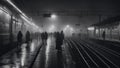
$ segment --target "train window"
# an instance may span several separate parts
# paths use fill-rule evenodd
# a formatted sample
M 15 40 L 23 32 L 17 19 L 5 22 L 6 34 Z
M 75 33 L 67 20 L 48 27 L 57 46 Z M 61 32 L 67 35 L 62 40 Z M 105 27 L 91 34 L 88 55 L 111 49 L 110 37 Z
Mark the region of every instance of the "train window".
M 0 8 L 0 34 L 5 34 L 9 32 L 9 25 L 10 19 L 10 15 L 6 13 L 2 10 Z

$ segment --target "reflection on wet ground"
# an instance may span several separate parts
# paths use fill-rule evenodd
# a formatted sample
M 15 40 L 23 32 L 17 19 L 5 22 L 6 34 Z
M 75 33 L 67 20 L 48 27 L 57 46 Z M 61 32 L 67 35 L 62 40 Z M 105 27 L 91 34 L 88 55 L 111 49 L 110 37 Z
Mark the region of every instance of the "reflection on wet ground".
M 44 44 L 42 40 L 34 40 L 28 44 L 25 43 L 20 46 L 20 47 L 15 49 L 4 55 L 0 58 L 0 68 L 30 68 L 28 67 L 33 68 L 64 68 L 66 63 L 66 66 L 68 62 L 65 63 L 65 62 L 67 59 L 70 63 L 72 60 L 70 62 L 70 56 L 67 54 L 69 54 L 68 51 L 69 53 L 68 49 L 66 49 L 65 45 L 63 45 L 62 50 L 63 51 L 59 51 L 56 49 L 56 45 L 54 36 L 49 36 L 47 40 L 46 39 L 46 43 L 45 41 Z M 68 68 L 70 67 L 67 67 L 71 65 L 69 63 L 68 66 L 65 67 Z M 36 55 L 36 59 L 35 57 Z M 34 63 L 33 61 L 34 59 Z M 32 63 L 34 64 L 31 64 Z
M 40 40 L 36 40 L 34 39 L 33 41 L 27 44 L 28 43 L 24 43 L 18 48 L 16 48 L 6 54 L 1 57 L 0 58 L 0 68 L 24 68 L 29 66 L 30 65 L 30 61 L 31 63 L 34 56 L 35 56 L 36 52 L 38 49 L 40 45 L 41 41 Z
M 62 46 L 62 50 L 61 51 L 56 49 L 55 37 L 51 36 L 49 36 L 47 40 L 44 43 L 40 40 L 34 40 L 30 43 L 29 44 L 25 44 L 25 43 L 21 45 L 21 47 L 15 49 L 6 54 L 1 57 L 0 58 L 0 68 L 35 68 L 120 68 L 119 59 L 119 49 L 120 51 L 119 45 L 120 43 L 116 42 L 113 42 L 104 40 L 86 39 L 85 40 L 83 39 L 73 37 L 69 38 L 66 38 Z M 35 58 L 32 57 L 36 56 L 35 57 Z M 40 43 L 42 42 L 42 44 Z M 34 59 L 34 63 L 33 61 Z
M 57 51 L 56 48 L 55 38 L 53 36 L 49 36 L 46 42 L 47 44 L 42 46 L 41 50 L 38 55 L 38 56 L 33 66 L 33 68 L 63 68 L 63 56 L 62 58 L 63 54 L 62 51 Z
M 47 41 L 46 50 L 45 54 L 46 58 L 45 63 L 45 68 L 49 68 L 52 67 L 50 68 L 54 67 L 55 68 L 56 67 L 54 63 L 53 65 L 53 62 L 56 62 L 56 56 L 55 52 L 56 54 L 55 49 L 55 38 L 51 37 L 49 37 Z

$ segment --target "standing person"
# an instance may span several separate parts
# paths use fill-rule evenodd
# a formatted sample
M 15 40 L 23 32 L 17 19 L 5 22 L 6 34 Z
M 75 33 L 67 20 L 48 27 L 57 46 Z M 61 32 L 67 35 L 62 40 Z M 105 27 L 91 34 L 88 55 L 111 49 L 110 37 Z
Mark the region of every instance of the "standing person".
M 61 37 L 61 45 L 63 45 L 64 38 L 64 34 L 62 30 L 61 33 L 60 37 L 61 35 L 60 39 Z
M 41 34 L 42 43 L 44 44 L 45 33 L 43 31 Z
M 104 30 L 102 36 L 103 40 L 105 40 L 105 32 Z
M 55 39 L 56 37 L 56 48 L 58 51 L 59 47 L 59 35 L 58 37 L 59 33 L 60 32 L 56 32 Z
M 17 35 L 17 40 L 18 46 L 20 46 L 22 42 L 22 39 L 23 35 L 21 31 L 19 31 Z
M 26 33 L 26 43 L 29 43 L 30 39 L 31 41 L 30 33 L 28 30 Z
M 56 35 L 56 49 L 59 51 L 61 51 L 61 43 L 62 45 L 61 40 L 61 33 L 57 32 Z
M 29 52 L 30 49 L 30 44 L 29 43 L 31 40 L 30 32 L 28 30 L 26 33 L 26 37 L 25 35 L 26 39 L 27 47 L 26 47 Z
M 48 33 L 46 31 L 44 34 L 45 43 L 47 43 L 48 35 Z

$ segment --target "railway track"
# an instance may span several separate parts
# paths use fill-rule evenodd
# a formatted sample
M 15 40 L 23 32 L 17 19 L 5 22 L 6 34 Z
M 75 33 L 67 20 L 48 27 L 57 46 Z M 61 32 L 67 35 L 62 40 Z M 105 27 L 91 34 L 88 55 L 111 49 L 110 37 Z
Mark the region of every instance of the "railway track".
M 71 38 L 67 38 L 66 41 L 68 44 L 68 48 L 72 57 L 72 58 L 75 63 L 75 68 L 120 68 L 119 61 L 120 57 L 119 52 L 117 52 L 111 49 L 95 43 L 90 41 L 80 40 L 82 39 Z

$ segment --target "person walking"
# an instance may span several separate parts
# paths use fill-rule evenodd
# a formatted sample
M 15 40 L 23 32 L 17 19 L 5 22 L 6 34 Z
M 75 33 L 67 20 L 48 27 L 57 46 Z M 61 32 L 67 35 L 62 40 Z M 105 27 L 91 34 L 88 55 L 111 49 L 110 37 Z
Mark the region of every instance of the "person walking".
M 103 40 L 105 40 L 105 32 L 104 30 L 102 36 Z
M 29 30 L 28 32 L 27 30 L 26 34 L 25 38 L 26 36 L 26 40 L 27 46 L 26 47 L 29 52 L 30 50 L 30 46 L 31 36 Z
M 61 43 L 62 45 L 61 40 L 61 35 L 58 31 L 56 34 L 56 49 L 59 51 L 61 51 Z
M 22 39 L 23 35 L 21 31 L 19 31 L 17 35 L 17 39 L 18 47 L 22 44 Z
M 29 43 L 30 39 L 31 41 L 30 33 L 28 30 L 26 33 L 26 43 Z
M 45 44 L 47 44 L 48 34 L 49 33 L 45 32 L 44 35 Z
M 41 34 L 42 44 L 44 44 L 45 40 L 45 33 L 43 31 Z
M 60 36 L 61 41 L 61 45 L 63 45 L 64 39 L 64 34 L 62 30 L 60 35 L 61 37 Z

